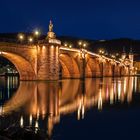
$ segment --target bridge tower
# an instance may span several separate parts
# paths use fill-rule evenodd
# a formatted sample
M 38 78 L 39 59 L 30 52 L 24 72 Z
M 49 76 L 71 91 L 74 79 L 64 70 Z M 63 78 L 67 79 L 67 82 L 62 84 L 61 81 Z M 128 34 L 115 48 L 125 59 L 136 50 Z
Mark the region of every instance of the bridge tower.
M 61 44 L 61 41 L 56 39 L 56 36 L 54 32 L 53 31 L 53 25 L 51 20 L 49 26 L 49 31 L 48 31 L 46 39 L 42 41 L 40 41 L 37 47 L 37 80 L 58 80 L 59 78 L 59 48 Z

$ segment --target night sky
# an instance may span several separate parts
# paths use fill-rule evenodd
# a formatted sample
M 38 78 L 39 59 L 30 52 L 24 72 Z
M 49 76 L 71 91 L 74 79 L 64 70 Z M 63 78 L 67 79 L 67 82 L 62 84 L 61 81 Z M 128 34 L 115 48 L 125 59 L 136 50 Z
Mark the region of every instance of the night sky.
M 48 29 L 48 24 L 50 19 L 52 19 L 54 26 L 54 30 L 57 36 L 63 35 L 64 36 L 71 36 L 84 38 L 95 39 L 105 39 L 120 38 L 124 37 L 125 38 L 140 39 L 140 0 L 0 0 L 0 33 L 7 32 L 31 32 L 35 28 L 41 29 L 43 33 L 46 33 Z

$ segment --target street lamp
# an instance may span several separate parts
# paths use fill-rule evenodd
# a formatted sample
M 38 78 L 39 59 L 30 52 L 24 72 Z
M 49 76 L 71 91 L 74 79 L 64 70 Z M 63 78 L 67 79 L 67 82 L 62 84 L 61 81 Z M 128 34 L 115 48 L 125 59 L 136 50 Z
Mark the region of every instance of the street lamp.
M 24 34 L 20 34 L 22 33 L 18 34 L 18 38 L 21 43 L 25 38 Z
M 69 48 L 72 48 L 72 45 L 70 43 Z
M 66 43 L 63 45 L 66 47 L 69 45 Z
M 84 49 L 87 45 L 85 42 L 83 45 Z
M 37 30 L 36 31 L 35 29 L 34 34 L 37 38 L 40 34 L 41 33 Z
M 64 43 L 64 46 L 70 48 L 72 48 L 73 45 L 72 44 Z
M 85 49 L 87 47 L 87 43 L 84 41 L 79 41 L 78 44 L 81 49 Z
M 106 52 L 102 49 L 100 49 L 99 52 L 100 55 L 102 55 Z
M 33 34 L 35 38 L 34 39 L 34 43 L 35 41 L 38 45 L 38 39 L 41 34 L 42 33 L 38 30 L 34 30 Z
M 28 38 L 29 43 L 32 43 L 33 42 L 33 38 L 31 37 Z
M 80 47 L 82 45 L 82 41 L 79 41 L 78 44 Z
M 25 39 L 24 38 L 23 35 L 20 35 L 19 38 L 21 40 Z

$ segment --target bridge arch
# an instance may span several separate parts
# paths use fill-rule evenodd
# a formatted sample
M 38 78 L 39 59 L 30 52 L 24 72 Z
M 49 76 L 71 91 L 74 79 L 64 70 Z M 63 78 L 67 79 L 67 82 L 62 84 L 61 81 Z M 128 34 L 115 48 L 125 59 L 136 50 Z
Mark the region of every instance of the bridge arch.
M 102 63 L 100 64 L 99 60 L 96 58 L 89 58 L 87 65 L 89 66 L 91 73 L 91 77 L 98 77 L 102 76 Z
M 80 72 L 79 67 L 75 59 L 73 59 L 75 58 L 67 54 L 60 54 L 59 57 L 60 64 L 62 67 L 62 78 L 80 78 Z
M 1 52 L 1 53 L 0 55 L 5 58 L 9 60 L 9 61 L 13 63 L 19 73 L 20 79 L 21 80 L 35 80 L 36 78 L 35 72 L 33 68 L 29 62 L 30 61 L 28 61 L 24 58 L 16 54 L 8 52 Z

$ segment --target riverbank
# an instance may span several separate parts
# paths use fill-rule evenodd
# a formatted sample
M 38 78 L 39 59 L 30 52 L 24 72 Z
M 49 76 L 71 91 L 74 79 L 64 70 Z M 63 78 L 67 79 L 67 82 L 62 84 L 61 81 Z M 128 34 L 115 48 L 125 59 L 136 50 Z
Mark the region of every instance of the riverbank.
M 40 130 L 33 130 L 36 128 L 26 127 L 27 128 L 15 127 L 12 126 L 3 130 L 0 130 L 0 140 L 29 140 L 27 139 L 34 140 L 48 140 L 47 136 Z

